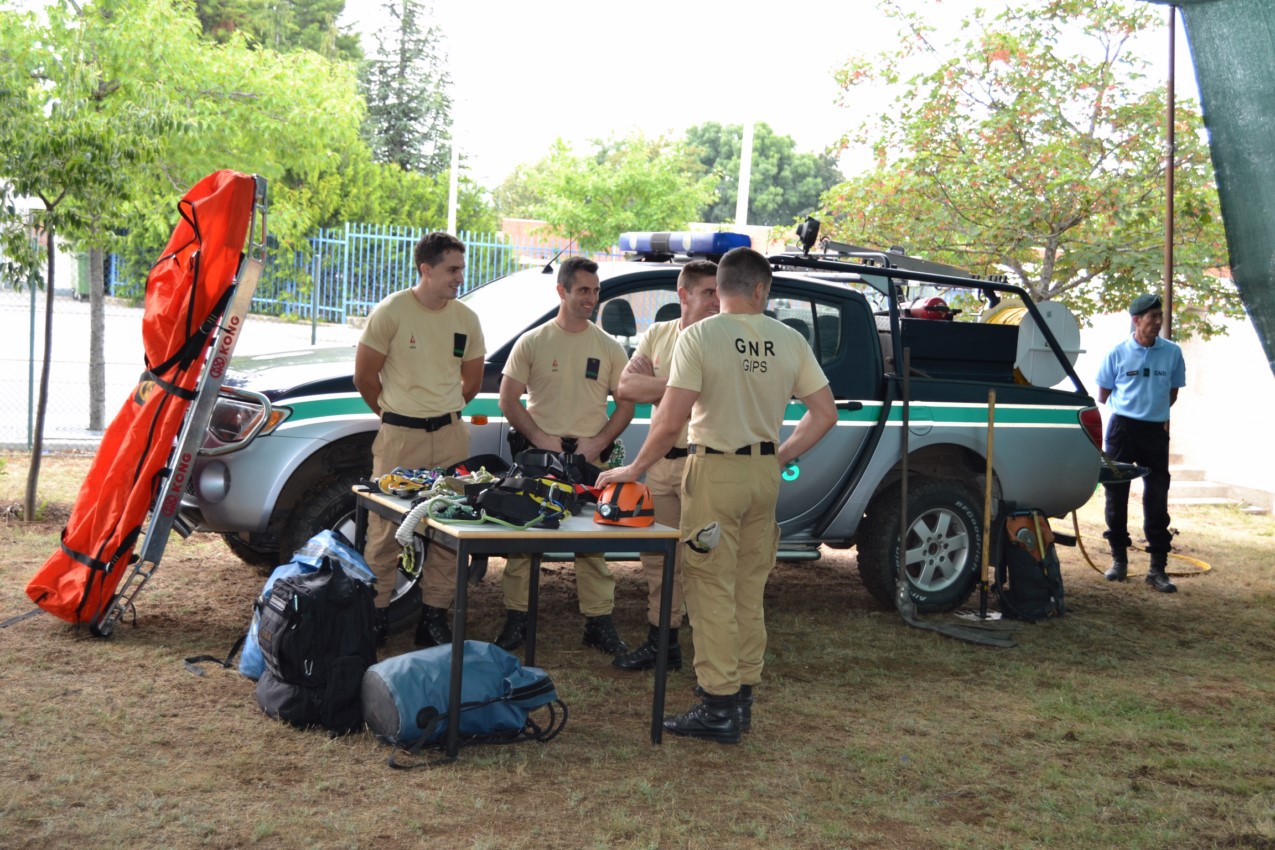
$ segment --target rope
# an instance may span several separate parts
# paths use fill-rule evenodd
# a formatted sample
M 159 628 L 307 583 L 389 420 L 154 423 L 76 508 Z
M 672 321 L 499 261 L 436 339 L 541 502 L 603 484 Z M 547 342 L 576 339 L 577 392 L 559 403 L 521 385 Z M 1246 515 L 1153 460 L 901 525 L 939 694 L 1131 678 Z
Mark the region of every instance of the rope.
M 1172 571 L 1166 570 L 1166 574 L 1172 576 L 1189 576 L 1202 574 L 1211 571 L 1211 565 L 1204 561 L 1170 551 L 1168 557 L 1189 563 L 1198 569 L 1192 570 L 1178 570 Z M 1097 572 L 1105 574 L 1105 570 L 1093 562 L 1083 544 L 1080 532 L 1077 512 L 1072 511 L 1073 525 L 1077 545 L 1089 566 Z M 1146 550 L 1137 546 L 1131 545 L 1126 547 L 1135 551 L 1146 552 Z
M 395 533 L 395 540 L 403 549 L 400 560 L 400 571 L 414 580 L 419 578 L 420 564 L 416 563 L 414 531 L 426 516 L 462 524 L 478 524 L 484 520 L 467 505 L 463 491 L 466 484 L 483 483 L 495 479 L 484 467 L 473 473 L 457 477 L 447 477 L 442 469 L 407 469 L 400 467 L 378 479 L 377 485 L 383 493 L 401 498 L 416 496 L 409 511 L 403 518 Z M 456 518 L 464 516 L 475 517 L 471 519 Z

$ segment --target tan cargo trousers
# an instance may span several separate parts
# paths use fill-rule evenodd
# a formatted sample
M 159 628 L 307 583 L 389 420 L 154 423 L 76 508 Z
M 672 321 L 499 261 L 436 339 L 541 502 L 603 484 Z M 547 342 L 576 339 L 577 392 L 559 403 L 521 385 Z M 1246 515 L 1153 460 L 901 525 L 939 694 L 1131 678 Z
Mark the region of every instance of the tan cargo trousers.
M 719 546 L 703 554 L 686 547 L 682 571 L 683 588 L 693 633 L 694 665 L 699 686 L 710 695 L 727 695 L 737 692 L 742 684 L 753 685 L 760 683 L 767 640 L 764 616 L 764 587 L 775 562 L 780 531 L 774 517 L 780 481 L 779 463 L 774 455 L 710 455 L 688 457 L 683 481 L 680 531 L 683 541 L 714 520 L 719 524 L 721 535 Z
M 647 470 L 645 482 L 654 500 L 654 519 L 657 524 L 679 529 L 682 506 L 681 486 L 686 462 L 686 458 L 670 459 L 665 458 L 657 461 Z M 647 553 L 640 556 L 648 588 L 648 624 L 658 627 L 662 586 L 664 558 L 662 554 Z M 682 555 L 680 545 L 675 556 L 674 580 L 672 596 L 670 628 L 681 627 L 685 612 L 681 575 Z
M 399 467 L 412 469 L 448 467 L 469 457 L 469 426 L 462 419 L 433 432 L 382 423 L 373 444 L 373 481 Z M 367 540 L 363 556 L 377 579 L 376 606 L 387 607 L 395 585 L 398 561 L 402 548 L 394 538 L 398 525 L 369 512 Z M 455 595 L 456 552 L 431 542 L 422 569 L 421 581 L 424 603 L 430 607 L 449 608 Z
M 579 609 L 584 616 L 591 617 L 611 614 L 614 606 L 616 580 L 605 560 L 604 553 L 578 553 L 574 561 Z M 502 589 L 506 610 L 528 611 L 529 599 L 531 558 L 526 555 L 509 555 L 502 579 Z

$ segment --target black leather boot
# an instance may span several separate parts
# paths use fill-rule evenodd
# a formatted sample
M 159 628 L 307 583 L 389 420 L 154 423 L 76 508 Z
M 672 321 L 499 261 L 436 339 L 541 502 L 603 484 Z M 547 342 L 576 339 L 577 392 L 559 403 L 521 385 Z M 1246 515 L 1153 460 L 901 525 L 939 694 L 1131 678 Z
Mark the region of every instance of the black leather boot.
M 1127 577 L 1127 548 L 1123 546 L 1119 546 L 1111 544 L 1112 561 L 1111 565 L 1105 573 L 1106 580 L 1124 582 Z
M 587 618 L 583 638 L 584 645 L 598 649 L 609 654 L 615 655 L 628 652 L 629 647 L 619 636 L 610 614 Z
M 415 645 L 419 647 L 431 647 L 441 645 L 451 645 L 453 637 L 447 621 L 447 609 L 424 605 L 414 639 Z
M 740 691 L 737 697 L 737 711 L 741 733 L 749 732 L 751 728 L 751 714 L 753 703 L 753 686 L 749 685 L 741 685 Z
M 1145 581 L 1157 591 L 1165 593 L 1173 593 L 1177 591 L 1176 585 L 1172 583 L 1166 573 L 1167 561 L 1167 553 L 1152 553 L 1150 567 Z
M 713 740 L 723 743 L 738 743 L 741 737 L 739 711 L 738 693 L 727 695 L 705 695 L 703 701 L 682 715 L 665 718 L 663 722 L 664 729 L 675 735 Z
M 499 647 L 508 651 L 516 649 L 524 644 L 526 639 L 527 612 L 511 610 L 507 610 L 505 622 L 501 632 L 494 642 Z
M 751 712 L 753 704 L 753 685 L 742 685 L 737 696 L 736 709 L 741 733 L 749 732 L 751 727 Z M 697 684 L 693 689 L 694 695 L 705 698 L 709 695 Z
M 655 626 L 650 626 L 646 642 L 630 653 L 616 656 L 612 665 L 626 671 L 641 671 L 655 668 L 658 655 L 658 641 L 659 629 Z M 667 667 L 672 670 L 681 670 L 683 662 L 681 650 L 678 640 L 678 629 L 670 628 Z

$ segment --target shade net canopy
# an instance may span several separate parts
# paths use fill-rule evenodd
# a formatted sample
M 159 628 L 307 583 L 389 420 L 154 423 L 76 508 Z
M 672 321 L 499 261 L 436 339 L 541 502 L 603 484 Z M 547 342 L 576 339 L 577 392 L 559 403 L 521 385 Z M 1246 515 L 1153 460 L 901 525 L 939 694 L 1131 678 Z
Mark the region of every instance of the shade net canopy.
M 1275 285 L 1275 148 L 1275 3 L 1270 0 L 1174 0 L 1181 13 L 1197 78 L 1226 232 L 1233 278 L 1264 348 L 1269 367 L 1275 372 Z

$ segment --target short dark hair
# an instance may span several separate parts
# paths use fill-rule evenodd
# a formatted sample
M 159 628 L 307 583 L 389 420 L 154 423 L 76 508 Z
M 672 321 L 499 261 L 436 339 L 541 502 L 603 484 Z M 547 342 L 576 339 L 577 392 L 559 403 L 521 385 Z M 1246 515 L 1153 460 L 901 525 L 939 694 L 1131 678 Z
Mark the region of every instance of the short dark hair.
M 762 283 L 769 287 L 772 279 L 772 273 L 769 261 L 760 253 L 749 248 L 739 247 L 731 250 L 724 255 L 719 263 L 716 276 L 719 290 L 727 294 L 736 295 L 748 294 L 757 284 Z
M 556 281 L 569 291 L 573 288 L 575 274 L 580 271 L 596 274 L 598 270 L 598 264 L 587 257 L 573 256 L 566 259 L 561 263 Z
M 718 265 L 711 261 L 698 259 L 687 262 L 680 271 L 677 284 L 680 289 L 690 289 L 693 282 L 703 278 L 716 278 Z
M 425 263 L 432 267 L 438 265 L 446 251 L 455 250 L 464 253 L 465 245 L 456 237 L 449 233 L 442 231 L 434 231 L 423 236 L 416 245 L 414 252 L 414 263 L 417 270 Z

